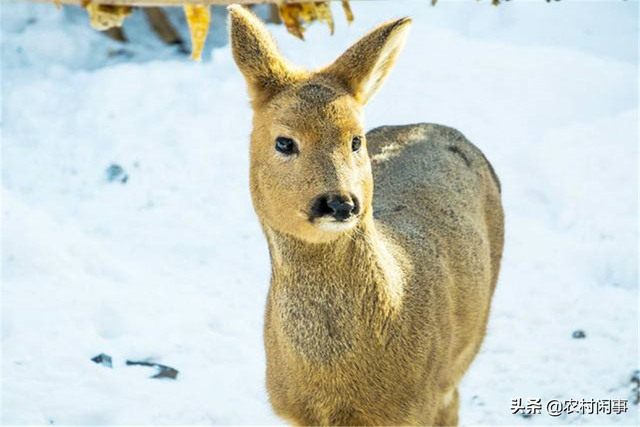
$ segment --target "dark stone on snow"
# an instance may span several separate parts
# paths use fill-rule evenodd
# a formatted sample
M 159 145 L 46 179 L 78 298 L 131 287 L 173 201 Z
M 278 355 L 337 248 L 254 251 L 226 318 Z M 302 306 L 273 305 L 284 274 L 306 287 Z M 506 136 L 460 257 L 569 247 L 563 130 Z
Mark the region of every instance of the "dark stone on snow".
M 142 366 L 153 367 L 157 369 L 157 373 L 149 378 L 163 378 L 176 379 L 178 375 L 179 371 L 171 367 L 165 365 L 144 361 L 135 361 L 127 360 L 125 365 L 133 366 Z
M 107 367 L 112 368 L 112 358 L 108 355 L 102 353 L 92 358 L 91 360 L 96 363 Z
M 112 182 L 119 182 L 125 184 L 128 180 L 128 175 L 125 171 L 123 167 L 117 164 L 111 164 L 105 171 L 107 181 Z
M 582 330 L 577 330 L 572 333 L 572 338 L 577 339 L 582 339 L 586 338 L 586 335 L 584 331 Z
M 635 370 L 632 374 L 630 381 L 632 385 L 632 393 L 631 400 L 633 404 L 638 405 L 640 401 L 640 370 Z
M 134 52 L 131 51 L 123 48 L 118 48 L 120 49 L 113 49 L 108 51 L 107 53 L 107 57 L 112 58 L 124 58 L 129 59 L 135 56 Z

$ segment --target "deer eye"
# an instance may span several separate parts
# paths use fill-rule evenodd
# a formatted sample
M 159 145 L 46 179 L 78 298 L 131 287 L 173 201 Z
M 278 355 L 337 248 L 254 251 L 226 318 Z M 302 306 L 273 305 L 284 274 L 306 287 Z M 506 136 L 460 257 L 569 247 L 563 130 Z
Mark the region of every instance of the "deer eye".
M 295 153 L 295 142 L 290 138 L 280 136 L 276 138 L 275 145 L 277 151 L 286 155 L 290 155 Z
M 361 147 L 362 143 L 362 140 L 360 136 L 355 136 L 352 140 L 351 147 L 352 145 L 352 151 L 355 152 L 359 151 Z

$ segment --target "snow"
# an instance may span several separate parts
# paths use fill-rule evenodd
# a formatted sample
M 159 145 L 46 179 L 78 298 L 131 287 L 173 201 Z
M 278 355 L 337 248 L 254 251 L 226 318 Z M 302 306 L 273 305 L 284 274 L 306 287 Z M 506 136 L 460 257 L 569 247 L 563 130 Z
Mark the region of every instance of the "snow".
M 131 42 L 122 46 L 89 29 L 84 12 L 69 7 L 58 13 L 50 4 L 2 4 L 2 423 L 83 425 L 134 424 L 281 424 L 268 405 L 265 392 L 262 317 L 270 269 L 267 248 L 251 206 L 248 188 L 248 139 L 251 115 L 244 85 L 226 44 L 224 9 L 217 10 L 206 62 L 198 64 L 154 39 L 139 11 L 126 23 Z M 327 27 L 312 25 L 304 44 L 271 25 L 286 57 L 309 66 L 327 64 L 373 25 L 396 16 L 411 15 L 415 21 L 407 46 L 389 80 L 367 109 L 368 127 L 430 121 L 456 127 L 484 151 L 501 177 L 507 224 L 504 261 L 486 342 L 460 387 L 462 424 L 638 424 L 638 406 L 629 402 L 629 411 L 619 415 L 542 414 L 527 418 L 510 414 L 511 399 L 631 399 L 630 376 L 638 367 L 638 2 L 510 2 L 494 8 L 487 2 L 441 2 L 434 8 L 426 2 L 351 2 L 357 21 L 348 28 L 336 4 L 337 33 L 329 38 Z M 151 368 L 125 366 L 125 360 L 151 360 L 180 370 L 177 381 L 149 379 Z M 115 163 L 129 176 L 126 183 L 107 181 L 106 170 Z M 91 362 L 91 358 L 103 352 L 113 357 L 113 369 Z M 575 330 L 584 330 L 585 339 L 572 339 Z M 170 18 L 180 23 L 179 9 Z

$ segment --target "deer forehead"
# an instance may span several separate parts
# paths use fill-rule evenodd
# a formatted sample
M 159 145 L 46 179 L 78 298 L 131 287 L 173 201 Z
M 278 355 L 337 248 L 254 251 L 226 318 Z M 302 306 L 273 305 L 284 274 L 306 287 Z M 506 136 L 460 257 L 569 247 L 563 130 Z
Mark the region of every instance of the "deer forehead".
M 270 106 L 262 115 L 262 121 L 270 131 L 270 136 L 286 136 L 298 139 L 301 144 L 343 143 L 350 140 L 353 136 L 362 134 L 363 128 L 362 112 L 355 99 L 344 91 L 330 86 L 317 83 L 308 83 L 285 91 L 271 101 Z

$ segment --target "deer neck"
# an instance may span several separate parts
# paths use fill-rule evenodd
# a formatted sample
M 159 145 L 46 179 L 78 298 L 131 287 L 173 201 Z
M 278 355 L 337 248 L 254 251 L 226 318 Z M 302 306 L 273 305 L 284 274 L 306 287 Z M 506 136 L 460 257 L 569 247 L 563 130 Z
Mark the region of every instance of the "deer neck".
M 308 357 L 325 360 L 353 346 L 361 333 L 372 334 L 385 341 L 389 326 L 401 311 L 406 268 L 400 249 L 390 241 L 376 225 L 372 217 L 362 219 L 358 226 L 331 242 L 326 244 L 308 243 L 265 227 L 272 264 L 271 290 L 268 303 L 277 323 L 293 344 Z

